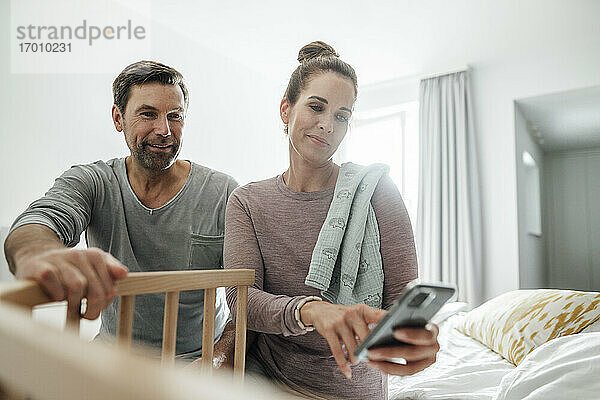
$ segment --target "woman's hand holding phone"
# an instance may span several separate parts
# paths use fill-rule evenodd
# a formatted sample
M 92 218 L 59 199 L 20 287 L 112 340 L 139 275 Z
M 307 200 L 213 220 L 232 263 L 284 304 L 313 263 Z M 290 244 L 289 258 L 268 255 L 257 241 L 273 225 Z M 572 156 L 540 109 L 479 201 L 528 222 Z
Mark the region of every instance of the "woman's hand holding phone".
M 385 373 L 392 375 L 402 376 L 411 375 L 423 370 L 433 364 L 436 360 L 436 356 L 440 347 L 437 340 L 439 329 L 436 324 L 430 323 L 423 328 L 398 328 L 394 330 L 393 338 L 402 343 L 391 346 L 374 348 L 368 351 L 369 365 L 380 370 Z M 406 365 L 388 361 L 392 359 L 405 359 Z
M 304 304 L 300 310 L 301 321 L 306 325 L 312 325 L 318 333 L 327 340 L 337 365 L 347 378 L 351 377 L 350 363 L 356 364 L 357 360 L 354 354 L 358 346 L 358 341 L 364 341 L 370 333 L 369 325 L 380 321 L 387 314 L 385 310 L 376 309 L 362 304 L 348 306 L 338 305 L 322 301 L 314 301 Z M 395 330 L 394 337 L 403 342 L 385 347 L 369 350 L 369 365 L 391 375 L 409 375 L 424 369 L 435 361 L 435 357 L 439 347 L 437 341 L 438 327 L 429 323 L 425 328 L 400 328 Z M 387 361 L 396 358 L 402 358 L 406 360 L 405 365 Z M 343 352 L 342 344 L 346 347 L 348 356 Z

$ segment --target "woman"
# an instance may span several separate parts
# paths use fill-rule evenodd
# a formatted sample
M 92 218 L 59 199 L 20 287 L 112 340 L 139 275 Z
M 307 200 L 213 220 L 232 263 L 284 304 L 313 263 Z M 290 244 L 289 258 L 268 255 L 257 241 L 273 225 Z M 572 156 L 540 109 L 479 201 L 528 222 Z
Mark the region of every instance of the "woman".
M 437 350 L 437 327 L 428 325 L 428 329 L 397 329 L 394 336 L 407 344 L 369 351 L 369 363 L 355 364 L 353 353 L 357 346 L 357 339 L 363 340 L 369 332 L 368 325 L 379 320 L 407 283 L 417 277 L 416 255 L 410 222 L 399 192 L 387 175 L 378 180 L 370 201 L 378 226 L 377 254 L 383 272 L 379 300 L 379 307 L 356 304 L 342 305 L 320 299 L 327 292 L 306 284 L 313 268 L 320 232 L 327 227 L 334 198 L 342 198 L 335 184 L 353 175 L 331 161 L 332 157 L 346 134 L 357 92 L 356 76 L 352 67 L 340 60 L 332 47 L 322 42 L 314 42 L 301 48 L 298 59 L 301 64 L 293 73 L 280 107 L 280 115 L 289 139 L 290 166 L 282 175 L 238 188 L 232 193 L 227 207 L 224 258 L 224 268 L 254 268 L 256 272 L 255 286 L 248 288 L 248 329 L 257 334 L 247 356 L 247 372 L 261 374 L 305 396 L 314 397 L 354 399 L 382 399 L 387 397 L 387 381 L 384 374 L 407 375 L 423 369 L 435 361 Z M 333 292 L 344 289 L 346 274 L 339 273 L 330 280 L 338 285 Z M 228 305 L 235 310 L 235 290 L 227 290 Z M 335 262 L 334 254 L 339 250 L 327 247 L 323 253 Z M 385 360 L 400 357 L 406 359 L 407 365 L 396 364 Z M 332 229 L 344 227 L 343 222 L 330 224 Z

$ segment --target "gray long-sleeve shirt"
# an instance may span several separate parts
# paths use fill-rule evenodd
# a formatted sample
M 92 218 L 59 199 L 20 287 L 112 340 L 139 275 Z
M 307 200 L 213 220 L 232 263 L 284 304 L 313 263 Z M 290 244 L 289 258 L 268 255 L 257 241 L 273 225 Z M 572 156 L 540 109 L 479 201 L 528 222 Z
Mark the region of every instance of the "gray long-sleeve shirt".
M 258 363 L 269 377 L 305 395 L 341 399 L 384 399 L 387 395 L 387 382 L 380 372 L 369 368 L 363 363 L 352 367 L 352 380 L 347 380 L 339 371 L 326 340 L 315 331 L 306 333 L 298 326 L 294 316 L 295 306 L 306 296 L 320 296 L 319 290 L 304 284 L 317 238 L 333 197 L 334 189 L 312 192 L 294 192 L 286 186 L 280 174 L 274 178 L 249 184 L 233 191 L 227 207 L 224 258 L 224 268 L 254 268 L 256 272 L 255 285 L 249 288 L 248 301 L 248 328 L 259 333 L 254 345 L 249 349 L 249 365 Z M 417 277 L 417 264 L 413 235 L 408 215 L 398 190 L 388 176 L 381 179 L 371 200 L 379 226 L 384 276 L 383 307 L 388 309 L 407 283 Z M 235 307 L 236 291 L 227 289 L 227 299 L 230 307 Z
M 134 194 L 127 177 L 125 157 L 84 165 L 74 166 L 57 179 L 45 196 L 34 202 L 16 220 L 10 230 L 26 224 L 43 224 L 54 230 L 66 246 L 76 246 L 84 229 L 88 246 L 97 247 L 111 254 L 129 268 L 130 272 L 171 270 L 210 269 L 221 268 L 226 201 L 237 184 L 234 179 L 224 174 L 193 163 L 188 178 L 181 190 L 167 203 L 156 209 L 146 208 Z M 192 353 L 191 356 L 199 356 L 202 339 L 203 307 L 203 291 L 187 291 L 180 294 L 176 353 Z M 134 312 L 133 339 L 158 347 L 162 341 L 164 294 L 136 295 Z M 118 298 L 102 314 L 101 336 L 115 335 L 118 318 Z M 229 316 L 229 311 L 222 295 L 217 300 L 215 336 L 218 341 Z

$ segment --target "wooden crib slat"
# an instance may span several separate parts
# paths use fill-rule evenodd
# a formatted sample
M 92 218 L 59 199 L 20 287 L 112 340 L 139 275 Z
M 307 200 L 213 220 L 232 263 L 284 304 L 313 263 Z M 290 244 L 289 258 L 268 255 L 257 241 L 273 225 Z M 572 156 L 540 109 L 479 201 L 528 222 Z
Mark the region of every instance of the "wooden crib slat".
M 176 350 L 177 326 L 179 299 L 180 291 L 174 291 L 172 292 L 167 292 L 165 298 L 164 320 L 163 327 L 162 355 L 161 356 L 163 364 L 173 364 Z
M 250 285 L 254 283 L 254 271 L 247 269 L 234 269 L 226 270 L 220 269 L 218 270 L 201 270 L 143 272 L 130 273 L 127 278 L 120 280 L 115 283 L 118 295 L 141 294 L 163 292 L 193 290 L 220 287 L 243 285 Z
M 71 311 L 71 307 L 67 307 L 66 322 L 66 327 L 72 330 L 76 333 L 79 333 L 80 325 L 80 317 L 81 303 L 80 301 L 76 308 L 74 306 Z
M 238 286 L 237 294 L 236 317 L 236 329 L 235 348 L 234 371 L 234 376 L 238 381 L 243 381 L 244 377 L 245 364 L 246 346 L 247 309 L 248 293 L 248 286 Z
M 215 312 L 216 290 L 214 287 L 209 289 L 205 289 L 204 296 L 203 336 L 202 341 L 202 364 L 204 372 L 208 374 L 212 373 L 214 350 L 215 322 Z
M 131 344 L 134 303 L 134 295 L 129 295 L 125 296 L 121 296 L 119 304 L 119 312 L 117 334 L 117 341 L 119 345 L 125 349 L 129 349 Z

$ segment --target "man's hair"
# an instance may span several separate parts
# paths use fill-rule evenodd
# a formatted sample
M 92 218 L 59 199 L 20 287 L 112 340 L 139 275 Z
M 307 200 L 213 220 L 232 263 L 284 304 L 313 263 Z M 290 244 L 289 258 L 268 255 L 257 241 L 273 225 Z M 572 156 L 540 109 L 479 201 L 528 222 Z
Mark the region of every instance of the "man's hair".
M 144 60 L 132 64 L 126 67 L 117 77 L 114 81 L 112 87 L 113 91 L 114 103 L 123 115 L 130 96 L 131 88 L 136 85 L 141 85 L 147 83 L 157 82 L 166 85 L 178 85 L 183 92 L 185 108 L 187 111 L 188 101 L 188 92 L 184 82 L 183 76 L 175 69 L 157 62 Z

